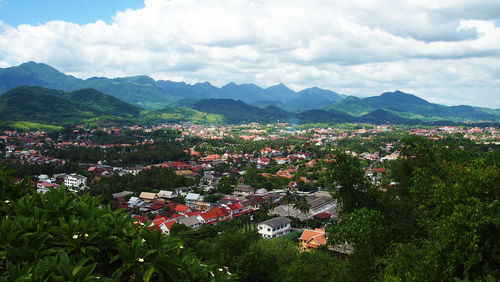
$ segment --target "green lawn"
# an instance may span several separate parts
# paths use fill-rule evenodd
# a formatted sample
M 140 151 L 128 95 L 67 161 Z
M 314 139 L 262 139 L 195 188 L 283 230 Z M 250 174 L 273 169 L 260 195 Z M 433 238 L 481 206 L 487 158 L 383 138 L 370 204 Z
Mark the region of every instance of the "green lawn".
M 298 241 L 297 240 L 301 235 L 303 231 L 304 230 L 297 230 L 290 232 L 290 233 L 280 237 L 274 238 L 276 239 L 289 241 L 294 242 Z

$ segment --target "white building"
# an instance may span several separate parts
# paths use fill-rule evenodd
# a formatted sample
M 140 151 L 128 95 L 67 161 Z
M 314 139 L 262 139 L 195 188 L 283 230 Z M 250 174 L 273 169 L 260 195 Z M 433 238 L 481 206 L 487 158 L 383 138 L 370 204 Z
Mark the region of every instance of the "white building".
M 278 217 L 259 223 L 257 227 L 259 233 L 264 238 L 274 238 L 282 236 L 286 234 L 290 233 L 291 227 L 291 220 L 286 217 Z
M 82 189 L 86 188 L 87 177 L 73 173 L 74 174 L 66 175 L 66 177 L 64 179 L 64 183 L 66 187 L 71 187 L 75 188 Z

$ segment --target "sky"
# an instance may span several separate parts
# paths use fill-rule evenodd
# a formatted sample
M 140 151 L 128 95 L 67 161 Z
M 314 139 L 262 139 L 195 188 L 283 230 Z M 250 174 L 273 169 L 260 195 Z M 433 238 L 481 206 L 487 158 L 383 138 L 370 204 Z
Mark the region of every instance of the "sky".
M 358 97 L 374 96 L 386 91 L 400 90 L 414 94 L 431 102 L 449 105 L 469 105 L 500 108 L 500 0 L 421 0 L 417 1 L 371 0 L 310 0 L 306 1 L 284 0 L 46 0 L 0 0 L 0 68 L 14 66 L 29 61 L 46 63 L 65 73 L 81 78 L 97 76 L 118 77 L 146 74 L 154 78 L 192 83 L 208 81 L 219 87 L 230 82 L 243 83 L 254 83 L 262 87 L 283 83 L 296 91 L 315 86 Z

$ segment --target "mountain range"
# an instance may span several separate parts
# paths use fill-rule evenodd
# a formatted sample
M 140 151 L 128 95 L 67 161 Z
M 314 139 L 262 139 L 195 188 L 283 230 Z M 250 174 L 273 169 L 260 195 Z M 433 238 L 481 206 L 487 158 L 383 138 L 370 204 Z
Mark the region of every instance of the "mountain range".
M 15 87 L 23 85 L 30 86 L 41 86 L 46 88 L 70 91 L 87 88 L 93 88 L 102 92 L 118 98 L 128 103 L 148 109 L 161 109 L 181 99 L 200 99 L 220 98 L 241 100 L 247 103 L 257 103 L 282 102 L 285 110 L 312 109 L 329 103 L 341 101 L 345 96 L 331 91 L 318 88 L 311 88 L 296 92 L 281 84 L 264 89 L 254 84 L 240 84 L 230 83 L 220 88 L 213 86 L 209 82 L 190 84 L 183 82 L 177 82 L 161 80 L 156 81 L 148 76 L 138 76 L 119 78 L 94 77 L 84 80 L 65 74 L 46 64 L 31 62 L 27 62 L 18 66 L 0 69 L 0 93 L 3 93 Z
M 214 86 L 207 82 L 192 85 L 182 82 L 175 82 L 162 80 L 156 81 L 147 76 L 139 76 L 120 78 L 91 78 L 84 80 L 62 73 L 47 65 L 29 62 L 15 67 L 0 69 L 0 125 L 5 127 L 24 128 L 34 128 L 60 126 L 76 124 L 179 122 L 183 121 L 215 123 L 272 122 L 310 123 L 328 123 L 353 122 L 411 124 L 450 121 L 454 122 L 473 121 L 500 121 L 500 110 L 467 106 L 447 106 L 431 103 L 414 95 L 398 91 L 382 93 L 378 96 L 363 98 L 342 95 L 335 92 L 314 87 L 296 92 L 280 84 L 265 89 L 253 84 L 240 84 L 230 83 L 220 88 Z

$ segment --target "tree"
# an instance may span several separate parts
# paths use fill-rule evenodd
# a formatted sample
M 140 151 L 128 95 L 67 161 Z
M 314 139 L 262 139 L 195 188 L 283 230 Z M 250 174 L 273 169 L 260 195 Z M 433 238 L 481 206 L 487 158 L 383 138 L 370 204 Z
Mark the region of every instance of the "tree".
M 307 200 L 307 197 L 305 196 L 301 196 L 299 197 L 298 197 L 295 204 L 294 203 L 294 208 L 298 210 L 306 215 L 306 227 L 308 227 L 308 215 L 312 206 L 311 205 Z
M 288 215 L 289 217 L 290 215 L 290 205 L 295 203 L 297 199 L 296 200 L 296 196 L 289 191 L 287 189 L 286 195 L 282 198 L 283 204 L 287 205 Z

